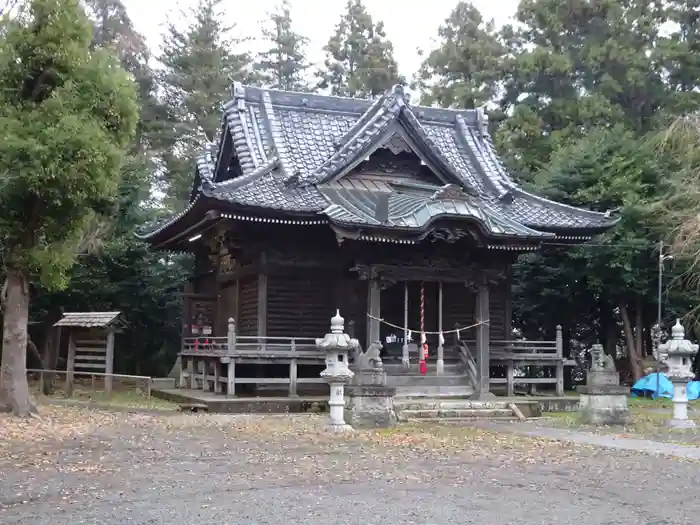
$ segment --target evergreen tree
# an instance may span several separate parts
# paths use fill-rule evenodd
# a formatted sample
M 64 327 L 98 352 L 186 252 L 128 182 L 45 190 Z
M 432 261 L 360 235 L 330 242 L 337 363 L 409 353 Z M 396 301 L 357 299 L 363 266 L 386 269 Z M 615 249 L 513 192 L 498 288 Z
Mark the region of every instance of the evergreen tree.
M 601 341 L 612 355 L 624 347 L 632 377 L 641 374 L 641 358 L 651 349 L 651 331 L 656 322 L 656 243 L 671 226 L 668 213 L 661 219 L 652 212 L 665 197 L 668 181 L 678 167 L 679 148 L 671 154 L 660 147 L 657 133 L 666 118 L 685 107 L 692 107 L 695 96 L 692 80 L 696 66 L 692 56 L 693 15 L 684 2 L 633 0 L 582 1 L 564 3 L 553 0 L 522 0 L 517 13 L 518 29 L 504 28 L 502 39 L 509 47 L 503 66 L 504 95 L 501 108 L 510 115 L 497 132 L 497 142 L 518 176 L 538 192 L 567 203 L 595 209 L 620 208 L 622 220 L 612 231 L 578 250 L 551 250 L 522 259 L 513 272 L 517 285 L 514 318 L 527 325 L 541 315 L 543 320 L 567 311 L 565 326 L 571 339 L 586 345 Z M 661 30 L 669 18 L 680 21 L 669 37 Z
M 485 21 L 479 11 L 470 2 L 460 1 L 439 29 L 439 46 L 427 55 L 418 73 L 418 85 L 422 92 L 422 103 L 429 105 L 436 104 L 442 107 L 475 108 L 495 99 L 501 74 L 501 63 L 505 56 L 506 48 L 499 40 L 493 21 Z
M 159 79 L 167 114 L 167 121 L 160 134 L 163 166 L 163 188 L 167 196 L 166 201 L 174 210 L 182 209 L 187 203 L 191 188 L 195 157 L 211 142 L 215 140 L 221 124 L 221 112 L 223 103 L 231 98 L 230 87 L 233 80 L 250 81 L 251 61 L 248 52 L 237 52 L 243 41 L 230 36 L 232 28 L 224 25 L 224 16 L 220 8 L 222 0 L 201 0 L 188 14 L 188 23 L 182 30 L 173 22 L 169 23 L 163 41 L 163 52 L 159 58 L 164 67 Z
M 85 0 L 86 10 L 93 26 L 93 46 L 107 48 L 118 57 L 123 68 L 134 76 L 138 89 L 141 114 L 133 149 L 134 153 L 145 154 L 147 149 L 151 149 L 152 134 L 157 132 L 157 121 L 164 119 L 165 115 L 164 109 L 156 97 L 156 81 L 154 72 L 149 65 L 151 54 L 144 37 L 136 31 L 121 0 Z
M 397 83 L 403 82 L 398 73 L 398 67 L 393 55 L 393 45 L 386 37 L 383 22 L 374 23 L 361 0 L 348 0 L 345 11 L 333 35 L 325 46 L 326 58 L 324 63 L 325 69 L 318 73 L 320 80 L 319 87 L 325 89 L 329 87 L 332 95 L 371 98 L 380 95 Z
M 22 13 L 7 23 L 0 39 L 0 172 L 4 174 L 0 191 L 0 227 L 5 275 L 2 362 L 0 381 L 0 398 L 16 415 L 25 416 L 36 410 L 28 388 L 26 373 L 26 357 L 30 282 L 40 281 L 45 288 L 60 288 L 66 285 L 68 272 L 74 263 L 78 249 L 88 242 L 95 217 L 113 214 L 113 201 L 120 182 L 122 159 L 132 139 L 138 116 L 135 88 L 128 75 L 110 54 L 102 50 L 92 50 L 90 23 L 78 0 L 31 0 Z
M 504 65 L 505 94 L 502 100 L 502 109 L 516 117 L 507 122 L 496 140 L 503 149 L 513 153 L 517 170 L 529 177 L 546 164 L 555 150 L 585 136 L 591 129 L 621 124 L 641 135 L 654 128 L 659 109 L 669 102 L 669 91 L 664 82 L 663 60 L 659 56 L 659 45 L 662 41 L 661 26 L 666 22 L 666 13 L 661 2 L 644 0 L 609 0 L 604 2 L 585 0 L 569 3 L 556 0 L 522 0 L 517 11 L 518 31 L 506 27 L 511 34 L 509 56 Z
M 272 88 L 287 90 L 303 91 L 309 89 L 304 75 L 310 66 L 307 60 L 305 50 L 309 40 L 293 30 L 290 8 L 288 0 L 284 0 L 269 16 L 268 23 L 262 27 L 262 34 L 264 41 L 270 45 L 265 52 L 259 54 L 256 60 L 255 69 L 260 75 L 263 83 Z
M 111 49 L 119 57 L 123 68 L 132 73 L 139 89 L 139 102 L 142 109 L 137 133 L 121 171 L 122 176 L 115 213 L 101 228 L 100 248 L 79 257 L 67 275 L 69 283 L 65 290 L 55 290 L 38 285 L 33 287 L 31 303 L 31 339 L 35 344 L 38 364 L 49 370 L 59 369 L 54 339 L 56 335 L 53 325 L 64 311 L 122 310 L 128 319 L 127 326 L 118 339 L 119 350 L 115 362 L 115 371 L 127 373 L 144 373 L 155 375 L 167 373 L 179 347 L 180 299 L 177 294 L 183 283 L 186 258 L 164 256 L 150 251 L 134 237 L 134 230 L 155 218 L 156 212 L 149 204 L 154 154 L 150 144 L 157 141 L 157 123 L 162 107 L 155 96 L 153 73 L 148 65 L 149 53 L 144 39 L 134 28 L 120 0 L 86 0 L 86 7 L 93 25 L 93 46 Z M 52 384 L 49 374 L 45 374 L 45 394 L 50 395 Z

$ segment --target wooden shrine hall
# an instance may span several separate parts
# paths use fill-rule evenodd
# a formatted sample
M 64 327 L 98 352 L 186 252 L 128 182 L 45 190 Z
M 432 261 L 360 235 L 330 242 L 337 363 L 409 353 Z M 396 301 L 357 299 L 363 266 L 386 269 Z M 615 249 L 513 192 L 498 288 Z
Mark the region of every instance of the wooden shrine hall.
M 429 374 L 450 374 L 459 369 L 476 393 L 488 393 L 491 384 L 507 383 L 511 395 L 517 366 L 550 364 L 560 371 L 565 364 L 559 330 L 557 340 L 542 342 L 511 341 L 510 267 L 520 254 L 537 249 L 546 241 L 583 242 L 615 225 L 611 215 L 571 207 L 526 192 L 514 182 L 495 150 L 485 112 L 414 106 L 400 85 L 374 101 L 270 90 L 234 84 L 230 101 L 224 107 L 220 137 L 198 158 L 190 202 L 181 213 L 139 235 L 155 249 L 194 253 L 195 271 L 185 288 L 181 384 L 233 395 L 237 385 L 286 384 L 291 394 L 316 381 L 324 360 L 312 343 L 328 331 L 330 319 L 339 308 L 348 328 L 365 345 L 381 341 L 386 365 L 415 368 L 419 344 L 425 339 L 429 348 Z M 555 382 L 561 391 L 563 372 L 540 382 Z M 493 376 L 494 364 L 508 370 L 506 377 Z

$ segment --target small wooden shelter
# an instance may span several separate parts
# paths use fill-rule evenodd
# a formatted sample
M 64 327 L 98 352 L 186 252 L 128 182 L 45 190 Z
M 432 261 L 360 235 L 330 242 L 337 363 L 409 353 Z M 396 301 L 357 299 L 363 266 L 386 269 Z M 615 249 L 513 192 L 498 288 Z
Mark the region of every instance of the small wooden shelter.
M 112 381 L 114 354 L 114 344 L 115 334 L 119 332 L 122 324 L 121 313 L 117 311 L 110 312 L 78 312 L 64 313 L 63 317 L 53 325 L 61 330 L 68 329 L 68 349 L 66 371 L 66 396 L 72 395 L 74 379 L 74 372 L 88 372 L 93 375 L 103 375 L 105 392 L 109 396 L 112 391 Z

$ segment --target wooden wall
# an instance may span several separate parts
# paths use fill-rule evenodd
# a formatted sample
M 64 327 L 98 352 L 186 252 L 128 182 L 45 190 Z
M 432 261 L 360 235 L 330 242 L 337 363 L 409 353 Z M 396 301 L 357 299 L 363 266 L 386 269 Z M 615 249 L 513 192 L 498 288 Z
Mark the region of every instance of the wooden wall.
M 336 304 L 337 289 L 339 280 L 307 270 L 299 270 L 295 272 L 268 275 L 267 314 L 267 336 L 272 337 L 309 337 L 318 338 L 327 333 L 330 327 L 330 320 L 340 306 Z
M 470 326 L 475 324 L 476 293 L 469 288 L 458 284 L 451 284 L 445 283 L 443 287 L 443 302 L 444 330 L 453 329 L 456 323 L 460 326 Z M 492 284 L 489 289 L 490 311 L 490 336 L 493 341 L 506 340 L 510 338 L 511 318 L 510 283 L 504 281 L 497 284 Z M 476 331 L 472 329 L 461 334 L 462 339 L 472 340 L 476 338 Z
M 258 327 L 258 276 L 256 275 L 244 278 L 239 281 L 239 305 L 237 331 L 239 335 L 248 336 L 253 336 L 257 335 Z
M 510 283 L 504 281 L 490 287 L 490 336 L 491 340 L 498 341 L 509 340 L 511 335 L 511 307 L 510 294 L 511 292 Z
M 217 320 L 215 330 L 215 336 L 226 336 L 228 328 L 228 319 L 232 318 L 238 322 L 238 285 L 236 281 L 230 281 L 221 285 L 218 293 L 217 312 Z
M 474 325 L 474 318 L 476 302 L 476 295 L 472 289 L 460 283 L 445 283 L 443 286 L 443 304 L 444 330 L 453 330 L 456 324 L 461 327 Z M 476 331 L 471 329 L 460 333 L 461 339 L 476 339 Z M 446 338 L 447 343 L 452 343 L 452 336 Z

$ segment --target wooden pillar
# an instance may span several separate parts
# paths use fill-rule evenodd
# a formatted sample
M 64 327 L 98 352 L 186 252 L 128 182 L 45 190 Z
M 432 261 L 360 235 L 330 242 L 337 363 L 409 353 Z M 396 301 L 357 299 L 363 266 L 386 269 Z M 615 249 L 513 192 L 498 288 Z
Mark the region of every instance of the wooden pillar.
M 189 385 L 190 389 L 195 389 L 197 388 L 195 363 L 195 357 L 191 355 L 187 357 L 188 363 Z
M 476 306 L 476 322 L 480 323 L 476 329 L 476 356 L 478 376 L 478 380 L 477 391 L 480 396 L 489 394 L 490 390 L 490 370 L 489 349 L 490 345 L 489 302 L 489 286 L 483 274 L 478 277 L 480 278 L 477 285 Z
M 556 396 L 564 396 L 564 366 L 563 343 L 562 325 L 557 325 L 556 330 L 556 353 L 557 357 L 556 374 Z
M 507 363 L 507 397 L 514 397 L 514 363 L 511 359 Z
M 264 346 L 267 333 L 267 300 L 268 278 L 267 273 L 258 273 L 258 279 L 257 320 L 257 329 L 258 337 L 260 337 L 259 343 Z
M 179 356 L 180 364 L 180 375 L 178 387 L 181 388 L 187 388 L 187 372 L 186 370 L 187 358 L 181 355 Z
M 240 280 L 237 279 L 235 283 L 234 299 L 233 303 L 235 309 L 231 317 L 235 320 L 238 320 L 240 308 Z
M 409 300 L 409 288 L 408 281 L 404 281 L 404 343 L 402 349 L 402 365 L 406 368 L 410 367 L 408 332 L 408 322 Z
M 259 264 L 257 294 L 257 327 L 258 343 L 264 350 L 267 333 L 267 296 L 268 292 L 267 257 L 264 252 L 260 255 Z
M 297 396 L 297 369 L 296 346 L 295 339 L 291 339 L 291 351 L 292 353 L 289 368 L 289 391 L 288 393 L 291 398 Z
M 74 335 L 74 330 L 69 330 L 67 363 L 66 370 L 66 378 L 65 393 L 66 397 L 71 397 L 73 392 L 74 382 L 74 374 L 76 347 Z
M 208 356 L 202 358 L 202 391 L 208 392 L 212 390 L 209 379 L 210 373 L 211 358 Z
M 235 320 L 232 318 L 228 318 L 227 345 L 227 357 L 221 359 L 222 363 L 227 364 L 227 387 L 226 391 L 229 396 L 235 395 L 235 380 L 236 330 Z
M 437 353 L 436 374 L 439 375 L 444 375 L 444 345 L 443 324 L 443 283 L 439 281 L 438 286 L 438 327 L 439 337 Z
M 105 392 L 108 398 L 110 398 L 112 394 L 113 382 L 112 373 L 113 375 L 114 353 L 114 349 L 115 333 L 113 328 L 109 328 L 106 339 L 106 353 L 105 374 L 104 382 Z
M 367 349 L 373 343 L 380 340 L 380 324 L 379 319 L 381 315 L 381 291 L 378 279 L 370 279 L 368 282 L 369 287 L 368 296 L 368 302 L 367 311 L 371 317 L 367 318 Z
M 218 394 L 222 392 L 222 387 L 220 373 L 221 369 L 221 365 L 220 360 L 215 358 L 213 361 L 214 386 L 214 393 Z
M 183 301 L 182 306 L 182 319 L 181 342 L 181 351 L 184 351 L 185 339 L 191 335 L 191 321 L 192 314 L 191 309 L 192 297 L 188 294 L 194 293 L 194 286 L 189 282 L 185 284 Z M 182 359 L 181 361 L 181 367 L 182 365 Z

